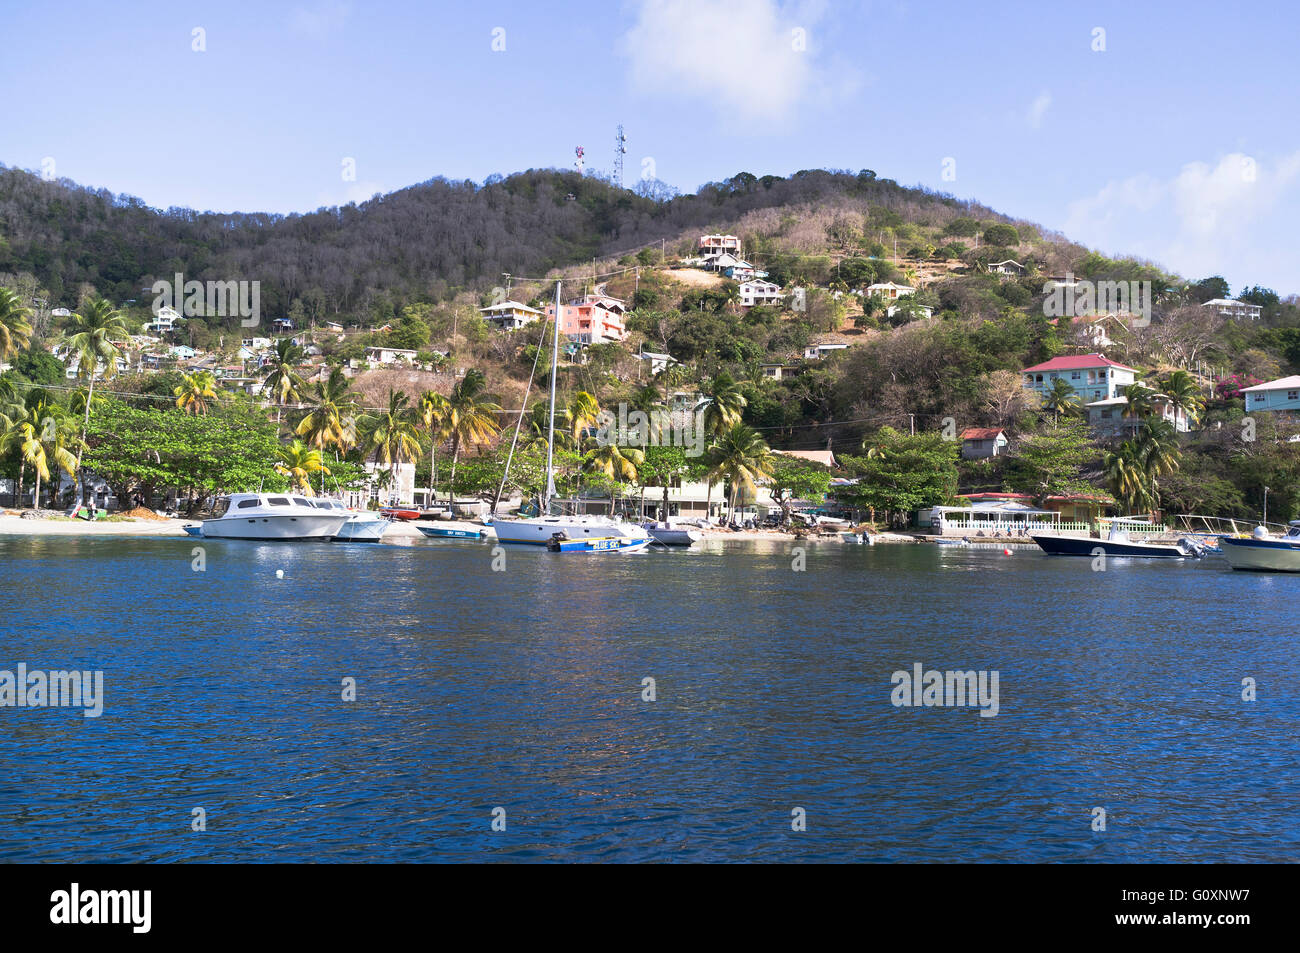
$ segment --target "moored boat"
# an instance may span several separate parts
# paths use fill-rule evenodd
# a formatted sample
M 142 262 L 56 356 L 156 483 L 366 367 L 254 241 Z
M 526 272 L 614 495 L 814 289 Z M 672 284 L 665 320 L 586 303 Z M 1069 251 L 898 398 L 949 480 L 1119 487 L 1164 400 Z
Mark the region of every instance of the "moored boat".
M 1089 556 L 1103 555 L 1116 557 L 1185 559 L 1202 557 L 1204 550 L 1193 542 L 1181 538 L 1169 543 L 1134 542 L 1121 530 L 1112 530 L 1107 539 L 1099 539 L 1042 533 L 1030 534 L 1030 538 L 1045 552 L 1052 555 Z
M 434 538 L 483 539 L 487 533 L 483 529 L 429 526 L 419 525 L 415 527 L 424 537 Z
M 422 514 L 420 510 L 408 507 L 394 506 L 381 507 L 379 511 L 380 515 L 389 519 L 405 521 L 413 521 L 420 518 Z
M 330 539 L 336 535 L 349 518 L 348 511 L 321 510 L 306 497 L 271 493 L 238 493 L 219 499 L 212 518 L 201 521 L 201 535 L 205 538 L 284 540 Z
M 1221 551 L 1233 570 L 1276 572 L 1300 572 L 1300 521 L 1293 521 L 1284 535 L 1271 534 L 1259 526 L 1250 537 L 1221 536 L 1219 541 Z
M 348 518 L 333 539 L 344 542 L 379 542 L 393 521 L 376 512 L 367 510 L 353 511 L 337 500 L 317 498 L 312 501 L 313 505 L 320 509 L 346 514 Z
M 674 526 L 671 521 L 642 523 L 642 527 L 656 543 L 666 546 L 689 547 L 703 538 L 703 533 L 697 529 L 693 529 L 682 526 Z
M 649 545 L 649 538 L 639 539 L 622 536 L 594 537 L 571 539 L 558 532 L 545 543 L 550 552 L 570 553 L 575 552 L 633 552 L 643 550 Z

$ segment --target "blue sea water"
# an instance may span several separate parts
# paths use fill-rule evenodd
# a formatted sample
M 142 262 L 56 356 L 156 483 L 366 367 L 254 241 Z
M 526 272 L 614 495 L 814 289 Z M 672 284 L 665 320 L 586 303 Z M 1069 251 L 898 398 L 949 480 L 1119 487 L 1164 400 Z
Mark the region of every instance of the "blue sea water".
M 1300 846 L 1300 652 L 1292 625 L 1300 577 L 1233 573 L 1216 557 L 1195 564 L 1114 560 L 1100 573 L 1086 559 L 1050 558 L 1031 550 L 807 544 L 805 570 L 796 572 L 790 544 L 714 542 L 692 551 L 566 556 L 512 547 L 496 572 L 490 543 L 421 540 L 405 546 L 202 541 L 207 566 L 194 572 L 191 539 L 0 537 L 0 668 L 103 670 L 106 708 L 97 719 L 69 709 L 0 708 L 0 861 L 1031 861 L 1096 862 L 1288 861 Z M 927 669 L 999 671 L 999 714 L 982 718 L 977 708 L 894 707 L 890 676 L 919 662 Z M 1242 700 L 1244 678 L 1256 680 L 1257 700 Z M 342 700 L 344 678 L 356 679 L 356 700 Z M 196 807 L 206 812 L 206 831 L 191 830 Z M 1092 829 L 1096 807 L 1106 810 L 1106 830 Z M 806 831 L 791 830 L 796 807 L 806 815 Z M 493 830 L 494 808 L 504 808 L 505 830 Z M 645 678 L 654 678 L 655 701 L 643 700 Z

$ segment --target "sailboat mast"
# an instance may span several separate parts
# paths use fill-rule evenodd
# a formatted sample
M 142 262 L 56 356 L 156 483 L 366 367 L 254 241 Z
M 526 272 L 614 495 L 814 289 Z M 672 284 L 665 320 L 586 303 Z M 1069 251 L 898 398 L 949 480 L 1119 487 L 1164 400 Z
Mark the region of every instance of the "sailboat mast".
M 555 493 L 553 474 L 553 463 L 557 377 L 558 371 L 558 356 L 561 320 L 561 281 L 557 280 L 555 291 L 555 320 L 550 388 L 549 429 L 547 453 L 547 468 L 546 485 L 541 516 L 549 515 L 551 498 Z

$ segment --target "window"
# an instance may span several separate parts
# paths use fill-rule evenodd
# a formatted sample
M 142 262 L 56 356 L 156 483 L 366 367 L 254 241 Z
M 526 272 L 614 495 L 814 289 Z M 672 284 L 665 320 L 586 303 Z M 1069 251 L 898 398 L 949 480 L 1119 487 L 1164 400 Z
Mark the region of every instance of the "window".
M 237 505 L 237 508 L 250 508 L 260 505 L 260 499 L 256 498 L 241 500 Z
M 312 502 L 308 499 L 295 497 L 292 502 L 300 506 L 308 507 L 312 507 Z
M 288 506 L 292 505 L 289 499 L 284 497 L 269 497 L 268 500 L 269 505 L 276 506 Z
M 1295 401 L 1300 400 L 1300 391 L 1296 390 L 1287 390 L 1287 401 Z
M 1071 373 L 1071 380 L 1081 380 L 1082 375 L 1079 371 L 1075 371 Z

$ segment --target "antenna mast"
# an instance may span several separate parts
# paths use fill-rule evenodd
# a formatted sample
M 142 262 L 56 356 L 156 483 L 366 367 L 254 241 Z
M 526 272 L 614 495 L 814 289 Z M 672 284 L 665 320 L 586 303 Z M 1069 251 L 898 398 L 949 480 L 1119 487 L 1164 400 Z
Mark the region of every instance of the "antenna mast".
M 627 151 L 623 125 L 620 123 L 617 128 L 613 179 L 613 184 L 619 188 L 623 188 L 623 174 L 624 162 L 623 157 Z

